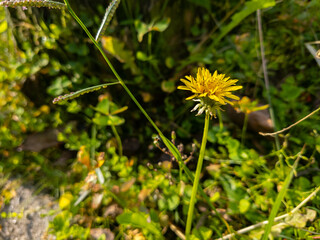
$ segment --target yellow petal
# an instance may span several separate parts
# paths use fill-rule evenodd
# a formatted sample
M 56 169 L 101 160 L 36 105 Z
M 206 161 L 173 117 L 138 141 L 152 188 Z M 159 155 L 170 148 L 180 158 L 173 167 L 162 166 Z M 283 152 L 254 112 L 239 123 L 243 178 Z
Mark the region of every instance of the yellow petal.
M 190 88 L 189 88 L 185 86 L 178 86 L 177 89 L 184 90 L 189 90 L 190 92 Z
M 227 97 L 235 100 L 239 100 L 240 98 L 238 96 L 230 94 L 230 95 L 225 96 Z
M 197 95 L 196 94 L 191 96 L 187 98 L 186 99 L 186 100 L 190 100 L 196 97 Z

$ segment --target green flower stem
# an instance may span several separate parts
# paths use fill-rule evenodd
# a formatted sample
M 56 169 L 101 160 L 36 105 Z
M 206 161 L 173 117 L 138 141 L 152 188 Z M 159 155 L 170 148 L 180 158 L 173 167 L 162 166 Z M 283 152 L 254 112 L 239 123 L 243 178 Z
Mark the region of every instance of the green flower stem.
M 210 117 L 209 113 L 206 113 L 204 130 L 203 135 L 201 146 L 200 153 L 198 160 L 196 171 L 194 179 L 192 193 L 190 202 L 189 207 L 187 221 L 185 233 L 186 237 L 186 240 L 190 240 L 190 234 L 193 217 L 194 208 L 196 200 L 196 197 L 198 189 L 200 177 L 200 175 L 203 163 L 204 156 L 206 145 L 208 132 L 209 122 Z
M 248 123 L 248 118 L 249 114 L 245 113 L 243 126 L 242 130 L 241 139 L 241 146 L 243 147 L 245 139 L 246 132 Z

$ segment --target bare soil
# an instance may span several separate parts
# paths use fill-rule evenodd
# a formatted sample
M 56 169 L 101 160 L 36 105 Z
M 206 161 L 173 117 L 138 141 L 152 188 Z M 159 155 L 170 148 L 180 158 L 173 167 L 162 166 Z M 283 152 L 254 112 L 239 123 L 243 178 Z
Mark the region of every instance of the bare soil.
M 54 217 L 48 215 L 49 211 L 58 208 L 52 197 L 46 194 L 35 194 L 36 189 L 31 185 L 21 185 L 14 189 L 15 195 L 11 200 L 9 204 L 4 205 L 0 210 L 0 240 L 41 240 L 48 239 L 47 232 L 49 221 Z M 15 216 L 16 213 L 19 216 Z M 4 217 L 1 216 L 7 215 Z

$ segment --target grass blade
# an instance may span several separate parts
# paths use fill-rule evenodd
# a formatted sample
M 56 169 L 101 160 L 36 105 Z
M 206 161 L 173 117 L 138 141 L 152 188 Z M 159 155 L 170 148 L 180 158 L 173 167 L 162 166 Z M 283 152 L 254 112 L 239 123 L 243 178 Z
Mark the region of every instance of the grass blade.
M 265 232 L 263 236 L 262 240 L 268 240 L 268 237 L 271 231 L 271 229 L 279 209 L 282 201 L 284 198 L 286 192 L 290 184 L 294 173 L 298 165 L 298 163 L 304 150 L 305 146 L 304 146 L 298 155 L 297 159 L 296 160 L 293 165 L 292 169 L 288 175 L 287 176 L 281 189 L 281 190 L 277 196 L 275 203 L 272 208 L 270 215 L 268 219 L 268 223 L 265 229 Z

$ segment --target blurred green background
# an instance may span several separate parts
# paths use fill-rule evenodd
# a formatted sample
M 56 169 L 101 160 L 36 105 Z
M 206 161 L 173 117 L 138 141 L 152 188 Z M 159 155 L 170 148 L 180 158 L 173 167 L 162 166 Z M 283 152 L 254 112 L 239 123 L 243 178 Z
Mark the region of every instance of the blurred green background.
M 130 236 L 139 236 L 143 239 L 179 239 L 175 226 L 183 232 L 192 185 L 184 175 L 180 177 L 177 163 L 167 164 L 170 158 L 153 144 L 155 131 L 119 84 L 87 94 L 61 104 L 52 104 L 54 97 L 95 85 L 115 81 L 115 77 L 93 44 L 67 11 L 41 8 L 10 8 L 0 7 L 0 165 L 1 187 L 10 178 L 21 178 L 27 182 L 32 182 L 37 190 L 48 192 L 60 201 L 60 209 L 48 231 L 59 239 L 94 239 L 89 230 L 93 228 L 110 229 L 116 239 L 139 239 Z M 265 54 L 270 85 L 270 96 L 278 130 L 292 124 L 319 107 L 320 83 L 319 61 L 307 48 L 305 44 L 319 40 L 320 2 L 296 0 L 278 1 L 216 1 L 210 0 L 142 1 L 122 0 L 101 42 L 112 64 L 142 105 L 167 137 L 175 130 L 176 140 L 186 156 L 194 156 L 188 163 L 188 168 L 194 171 L 202 134 L 204 118 L 190 112 L 194 103 L 185 101 L 187 93 L 176 89 L 184 75 L 195 75 L 198 67 L 205 66 L 212 72 L 216 70 L 238 80 L 243 89 L 236 93 L 256 100 L 262 104 L 269 104 L 263 73 L 256 10 L 261 9 Z M 280 212 L 284 214 L 296 206 L 320 184 L 319 159 L 320 155 L 319 114 L 315 114 L 280 137 L 281 150 L 277 151 L 274 138 L 261 137 L 257 132 L 270 130 L 270 118 L 267 110 L 250 122 L 243 147 L 240 143 L 244 115 L 226 107 L 222 113 L 223 130 L 218 120 L 212 118 L 201 184 L 211 201 L 233 230 L 237 230 L 267 219 L 278 192 L 298 153 L 305 143 L 305 150 L 296 174 L 289 188 Z M 211 212 L 204 200 L 199 197 L 194 223 L 198 226 L 193 231 L 195 239 L 213 239 L 228 231 L 218 216 Z M 98 30 L 108 1 L 69 0 L 72 7 L 94 36 Z M 308 220 L 305 208 L 301 210 L 302 217 L 274 233 L 275 238 L 308 239 L 320 232 L 320 222 L 318 218 Z M 103 158 L 101 169 L 105 182 L 99 182 L 94 172 L 96 165 L 86 159 L 87 154 L 97 162 Z M 319 215 L 320 199 L 316 196 L 307 205 Z M 236 239 L 259 239 L 262 229 L 256 231 Z M 1 191 L 0 209 L 13 197 Z M 282 154 L 286 166 L 278 166 L 278 154 Z M 129 227 L 121 216 L 139 223 Z M 105 214 L 115 204 L 120 210 Z M 315 52 L 320 48 L 318 44 L 308 44 Z

